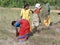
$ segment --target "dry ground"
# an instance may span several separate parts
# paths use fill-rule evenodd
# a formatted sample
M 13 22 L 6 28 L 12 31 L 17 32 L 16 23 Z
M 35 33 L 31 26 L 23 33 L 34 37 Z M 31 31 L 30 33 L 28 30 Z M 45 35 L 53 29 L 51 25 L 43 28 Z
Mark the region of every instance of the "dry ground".
M 18 11 L 18 9 L 14 10 L 16 9 L 3 8 L 0 8 L 0 45 L 60 45 L 60 23 L 58 23 L 60 20 L 60 15 L 59 15 L 54 11 L 55 12 L 51 12 L 51 22 L 53 22 L 53 25 L 48 28 L 44 28 L 44 26 L 40 25 L 38 28 L 39 32 L 34 33 L 31 37 L 30 35 L 30 37 L 27 41 L 22 43 L 20 42 L 18 42 L 16 41 L 17 37 L 15 35 L 15 31 L 13 27 L 11 26 L 11 22 L 12 20 L 16 20 L 20 18 L 19 16 L 20 12 L 20 8 Z

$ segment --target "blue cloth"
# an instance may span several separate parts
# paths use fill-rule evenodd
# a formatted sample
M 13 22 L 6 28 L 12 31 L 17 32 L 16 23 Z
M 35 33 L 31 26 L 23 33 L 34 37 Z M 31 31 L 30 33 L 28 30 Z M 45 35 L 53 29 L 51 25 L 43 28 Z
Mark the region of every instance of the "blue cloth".
M 18 38 L 26 38 L 24 37 L 29 36 L 29 34 L 27 34 L 23 36 L 19 36 Z
M 20 27 L 20 23 L 18 22 L 17 21 L 14 25 L 14 27 Z

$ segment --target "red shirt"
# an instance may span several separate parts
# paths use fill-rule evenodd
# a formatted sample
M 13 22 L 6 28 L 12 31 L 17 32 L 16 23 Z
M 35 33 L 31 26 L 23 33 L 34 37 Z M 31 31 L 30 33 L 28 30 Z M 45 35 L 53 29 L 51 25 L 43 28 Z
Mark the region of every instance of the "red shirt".
M 28 21 L 24 19 L 23 19 L 21 20 L 20 21 L 20 25 L 19 36 L 23 36 L 27 34 L 29 34 L 30 30 L 30 25 Z
M 39 14 L 40 13 L 40 9 L 38 8 L 37 7 L 34 11 L 35 14 Z

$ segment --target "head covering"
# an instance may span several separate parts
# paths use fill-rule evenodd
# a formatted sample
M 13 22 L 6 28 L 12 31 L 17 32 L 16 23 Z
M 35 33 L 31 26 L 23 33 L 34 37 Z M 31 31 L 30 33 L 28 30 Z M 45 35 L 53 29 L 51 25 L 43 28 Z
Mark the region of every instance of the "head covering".
M 37 8 L 41 8 L 40 4 L 38 3 L 34 6 Z
M 18 19 L 14 25 L 14 27 L 20 27 L 20 23 L 21 19 L 22 18 Z
M 17 21 L 14 25 L 14 27 L 20 27 L 20 23 L 18 22 Z

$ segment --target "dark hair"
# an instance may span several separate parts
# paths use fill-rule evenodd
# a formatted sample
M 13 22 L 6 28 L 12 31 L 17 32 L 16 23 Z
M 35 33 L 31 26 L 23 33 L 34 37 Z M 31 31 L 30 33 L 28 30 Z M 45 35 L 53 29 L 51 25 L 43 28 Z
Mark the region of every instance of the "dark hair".
M 11 25 L 14 26 L 14 25 L 16 22 L 17 21 L 12 21 Z
M 24 4 L 24 8 L 30 5 L 28 4 Z

